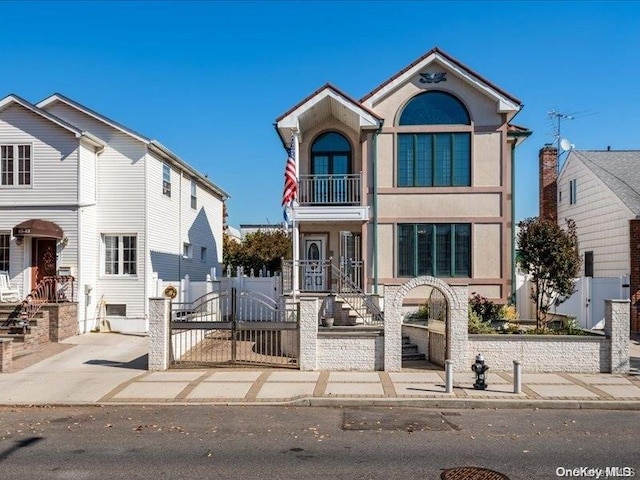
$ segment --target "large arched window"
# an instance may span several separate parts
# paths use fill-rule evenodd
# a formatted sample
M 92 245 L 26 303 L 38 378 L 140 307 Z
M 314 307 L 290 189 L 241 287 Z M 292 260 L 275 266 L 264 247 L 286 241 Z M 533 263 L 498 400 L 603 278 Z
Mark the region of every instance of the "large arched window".
M 443 133 L 441 127 L 434 133 L 421 131 L 415 133 L 398 133 L 397 152 L 397 184 L 401 187 L 432 187 L 471 186 L 471 135 L 469 127 L 471 123 L 468 111 L 458 99 L 447 93 L 439 91 L 429 91 L 417 95 L 404 107 L 399 120 L 399 126 L 408 126 L 451 125 L 451 131 Z
M 346 174 L 350 173 L 351 167 L 351 147 L 347 139 L 342 135 L 336 132 L 328 132 L 319 136 L 313 143 L 311 150 L 311 173 L 315 175 L 329 174 L 333 175 Z

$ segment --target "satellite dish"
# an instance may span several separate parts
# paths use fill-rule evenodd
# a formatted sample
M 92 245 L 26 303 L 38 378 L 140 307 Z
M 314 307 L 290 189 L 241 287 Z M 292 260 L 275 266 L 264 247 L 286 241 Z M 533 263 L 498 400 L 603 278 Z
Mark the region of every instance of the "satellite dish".
M 563 151 L 568 151 L 572 149 L 573 145 L 567 139 L 563 138 L 560 142 L 560 147 L 561 147 Z

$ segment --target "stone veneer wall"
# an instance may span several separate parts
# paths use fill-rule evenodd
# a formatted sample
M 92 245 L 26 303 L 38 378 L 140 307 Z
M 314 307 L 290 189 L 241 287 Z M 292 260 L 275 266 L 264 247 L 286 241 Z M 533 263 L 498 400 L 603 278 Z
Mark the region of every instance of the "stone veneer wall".
M 482 354 L 491 371 L 513 371 L 513 360 L 520 360 L 524 373 L 535 372 L 552 372 L 597 373 L 610 371 L 611 366 L 610 341 L 604 337 L 580 336 L 565 336 L 493 334 L 489 335 L 471 334 L 469 338 L 467 360 L 469 370 L 478 352 Z
M 477 354 L 481 352 L 491 370 L 508 371 L 513 370 L 513 359 L 521 362 L 523 372 L 562 372 L 585 373 L 629 373 L 629 300 L 605 300 L 605 335 L 598 336 L 504 335 L 499 334 L 487 335 L 468 335 L 468 349 L 466 359 L 469 369 Z
M 170 364 L 170 300 L 166 298 L 149 298 L 149 345 L 148 370 L 153 371 L 163 371 L 168 369 Z
M 66 302 L 64 303 L 43 305 L 42 310 L 47 311 L 49 315 L 49 328 L 48 333 L 50 342 L 57 342 L 79 334 L 77 302 Z
M 384 370 L 383 359 L 384 337 L 376 332 L 364 332 L 348 331 L 350 332 L 320 333 L 317 340 L 317 355 L 316 370 L 345 371 L 371 371 Z
M 42 316 L 35 317 L 36 325 L 30 325 L 30 334 L 26 335 L 25 338 L 24 344 L 27 348 L 47 343 L 49 342 L 50 332 L 50 321 L 49 312 L 45 310 L 38 313 Z

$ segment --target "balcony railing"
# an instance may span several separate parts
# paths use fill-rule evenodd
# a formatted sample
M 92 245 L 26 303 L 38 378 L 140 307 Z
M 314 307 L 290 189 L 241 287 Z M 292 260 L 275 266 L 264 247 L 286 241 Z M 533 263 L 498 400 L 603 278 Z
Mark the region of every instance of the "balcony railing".
M 361 173 L 356 174 L 322 175 L 301 175 L 299 181 L 298 202 L 302 205 L 361 205 Z

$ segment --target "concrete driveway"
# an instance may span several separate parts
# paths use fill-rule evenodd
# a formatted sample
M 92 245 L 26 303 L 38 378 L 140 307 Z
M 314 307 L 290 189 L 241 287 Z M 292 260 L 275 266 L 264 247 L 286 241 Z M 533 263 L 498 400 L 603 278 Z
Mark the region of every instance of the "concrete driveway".
M 0 375 L 0 403 L 9 404 L 13 402 L 23 404 L 27 402 L 33 404 L 93 403 L 122 383 L 130 380 L 146 372 L 147 364 L 148 340 L 146 336 L 108 333 L 88 333 L 67 339 L 62 342 L 73 346 L 69 349 L 15 373 Z

